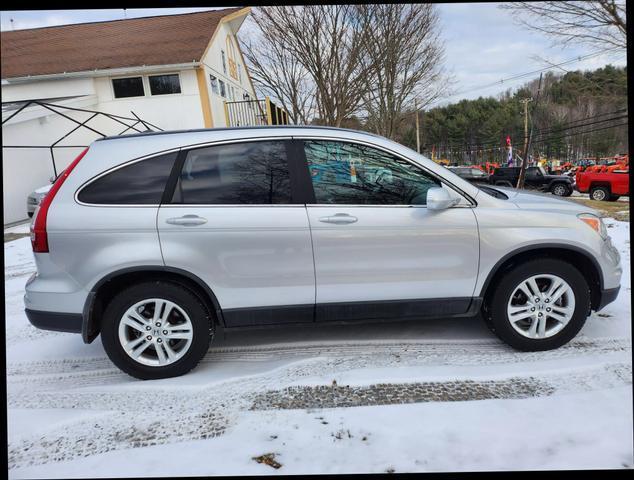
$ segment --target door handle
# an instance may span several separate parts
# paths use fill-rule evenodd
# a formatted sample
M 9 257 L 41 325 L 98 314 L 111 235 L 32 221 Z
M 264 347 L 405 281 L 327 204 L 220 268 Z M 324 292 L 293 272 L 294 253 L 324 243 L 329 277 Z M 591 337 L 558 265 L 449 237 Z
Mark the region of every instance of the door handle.
M 359 218 L 343 213 L 338 213 L 333 216 L 319 217 L 319 221 L 324 223 L 341 224 L 349 224 L 357 222 Z
M 175 217 L 166 219 L 166 223 L 176 225 L 188 226 L 192 226 L 201 225 L 207 223 L 207 219 L 200 217 L 196 215 L 187 215 L 180 217 Z

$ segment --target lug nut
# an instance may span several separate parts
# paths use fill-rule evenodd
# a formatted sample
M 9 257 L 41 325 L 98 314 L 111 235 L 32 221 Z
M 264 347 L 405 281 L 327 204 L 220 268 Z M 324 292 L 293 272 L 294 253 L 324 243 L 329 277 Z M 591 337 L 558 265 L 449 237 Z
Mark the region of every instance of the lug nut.
M 149 327 L 148 325 L 146 328 L 147 331 L 150 331 L 151 329 L 150 325 Z
M 549 299 L 545 299 L 545 302 L 548 303 L 549 303 Z
M 160 321 L 159 323 L 158 321 L 156 324 L 157 327 L 160 327 L 161 325 Z
M 166 335 L 168 334 L 168 331 L 167 330 L 163 330 L 163 334 Z
M 539 298 L 535 298 L 535 302 L 537 303 L 541 300 Z
M 158 338 L 157 341 L 158 343 L 162 343 L 162 339 L 160 338 Z
M 547 307 L 549 308 L 546 308 L 546 311 L 549 312 L 551 311 L 551 308 Z
M 531 310 L 532 312 L 535 311 L 535 307 L 532 307 Z
M 146 340 L 152 340 L 152 336 L 150 335 L 149 334 L 146 338 L 148 339 Z
M 540 312 L 539 314 L 538 312 L 538 316 L 541 317 L 544 315 Z

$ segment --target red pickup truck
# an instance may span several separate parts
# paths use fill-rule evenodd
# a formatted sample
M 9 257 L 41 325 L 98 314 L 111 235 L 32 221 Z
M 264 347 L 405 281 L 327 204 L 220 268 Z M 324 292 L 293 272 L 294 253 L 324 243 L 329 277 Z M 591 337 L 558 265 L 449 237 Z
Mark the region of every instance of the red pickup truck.
M 576 176 L 576 189 L 582 193 L 589 193 L 591 199 L 602 201 L 616 201 L 621 196 L 629 196 L 629 170 L 626 166 L 623 170 L 614 170 L 601 172 L 585 171 L 583 172 L 577 171 Z

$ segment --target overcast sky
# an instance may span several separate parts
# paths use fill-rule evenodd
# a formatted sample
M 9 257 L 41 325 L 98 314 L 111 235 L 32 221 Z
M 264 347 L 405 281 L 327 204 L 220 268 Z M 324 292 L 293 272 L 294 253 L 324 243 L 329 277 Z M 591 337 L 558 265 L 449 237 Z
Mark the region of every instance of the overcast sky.
M 454 102 L 462 98 L 495 95 L 511 87 L 517 87 L 531 78 L 520 79 L 484 88 L 478 88 L 512 76 L 546 67 L 549 61 L 555 64 L 600 50 L 584 46 L 575 46 L 564 49 L 552 45 L 551 39 L 516 25 L 508 12 L 498 8 L 498 3 L 438 4 L 443 35 L 446 51 L 446 67 L 453 75 L 456 82 L 453 88 L 456 94 L 440 103 Z M 102 10 L 1 11 L 0 15 L 2 31 L 14 29 L 32 28 L 65 24 L 120 19 L 146 16 L 183 13 L 206 10 L 211 8 L 159 8 L 155 9 L 129 9 L 124 13 L 123 9 Z M 583 69 L 594 69 L 610 63 L 614 65 L 626 65 L 625 53 L 616 55 L 604 54 L 563 66 L 566 70 Z M 242 35 L 248 31 L 248 24 L 244 24 Z M 563 73 L 562 69 L 553 70 Z

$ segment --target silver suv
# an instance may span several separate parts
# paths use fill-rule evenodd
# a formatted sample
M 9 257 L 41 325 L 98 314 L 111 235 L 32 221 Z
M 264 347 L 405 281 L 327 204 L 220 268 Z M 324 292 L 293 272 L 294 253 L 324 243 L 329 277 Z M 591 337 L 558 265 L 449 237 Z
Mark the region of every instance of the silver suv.
M 140 379 L 178 376 L 197 366 L 219 328 L 344 321 L 414 319 L 482 316 L 493 332 L 516 349 L 535 351 L 560 347 L 578 333 L 591 310 L 598 310 L 617 297 L 621 276 L 620 259 L 600 218 L 585 206 L 547 196 L 472 184 L 402 145 L 377 136 L 350 130 L 315 127 L 262 127 L 151 133 L 107 138 L 96 141 L 62 173 L 35 213 L 31 236 L 37 269 L 26 285 L 26 314 L 33 325 L 45 329 L 81 333 L 84 342 L 91 343 L 100 333 L 106 353 L 119 368 Z

